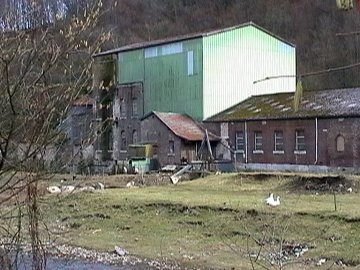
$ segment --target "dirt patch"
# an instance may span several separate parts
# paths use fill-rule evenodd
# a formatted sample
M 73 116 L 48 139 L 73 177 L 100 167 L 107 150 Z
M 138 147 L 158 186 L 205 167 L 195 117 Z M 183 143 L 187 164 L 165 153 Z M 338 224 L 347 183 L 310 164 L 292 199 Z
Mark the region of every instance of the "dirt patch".
M 292 191 L 297 192 L 301 191 L 306 192 L 349 192 L 349 188 L 351 188 L 351 192 L 355 191 L 353 188 L 354 184 L 352 180 L 348 179 L 345 176 L 337 175 L 335 176 L 296 176 L 289 184 L 289 190 Z

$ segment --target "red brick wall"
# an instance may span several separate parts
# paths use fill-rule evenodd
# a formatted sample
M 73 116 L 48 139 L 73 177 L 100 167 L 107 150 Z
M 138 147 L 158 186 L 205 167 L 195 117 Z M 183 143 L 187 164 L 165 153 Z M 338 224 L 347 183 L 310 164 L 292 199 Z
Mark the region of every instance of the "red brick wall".
M 336 118 L 332 119 L 318 119 L 318 158 L 316 163 L 316 119 L 290 120 L 247 121 L 247 136 L 248 163 L 266 163 L 289 164 L 320 165 L 324 165 L 334 167 L 360 167 L 360 119 L 356 118 Z M 306 154 L 295 154 L 295 130 L 302 129 L 305 133 Z M 245 132 L 245 122 L 229 122 L 229 144 L 235 150 L 235 132 L 240 131 Z M 274 154 L 274 132 L 277 130 L 282 130 L 284 139 L 284 154 Z M 261 131 L 263 139 L 263 153 L 253 153 L 254 147 L 254 131 Z M 336 151 L 336 139 L 338 135 L 342 135 L 345 140 L 345 148 L 343 152 Z M 246 162 L 245 155 L 241 154 L 237 154 L 237 160 L 242 163 Z
M 319 137 L 319 165 L 326 165 L 334 167 L 360 167 L 360 119 L 356 118 L 337 118 L 335 119 L 319 119 L 318 123 Z M 339 135 L 343 136 L 345 140 L 344 151 L 341 152 L 337 151 L 336 144 L 336 140 Z
M 182 145 L 181 139 L 174 135 L 155 115 L 151 115 L 141 121 L 141 141 L 144 142 L 155 143 L 157 146 L 157 158 L 161 166 L 169 164 L 179 164 L 180 162 L 181 156 L 180 156 Z M 173 155 L 169 153 L 169 140 L 173 140 L 175 145 L 174 144 L 175 151 Z
M 265 121 L 247 121 L 247 139 L 248 163 L 267 163 L 290 164 L 315 164 L 315 120 L 269 120 Z M 295 146 L 295 131 L 298 129 L 302 129 L 305 133 L 306 154 L 294 154 Z M 236 122 L 234 123 L 230 123 L 229 130 L 230 143 L 235 149 L 235 131 L 242 131 L 245 133 L 245 122 Z M 274 135 L 275 131 L 282 131 L 284 139 L 284 154 L 274 154 L 275 144 Z M 256 130 L 262 132 L 263 142 L 263 153 L 254 153 L 255 136 L 254 134 Z M 245 162 L 243 155 L 238 154 L 237 157 L 239 162 Z

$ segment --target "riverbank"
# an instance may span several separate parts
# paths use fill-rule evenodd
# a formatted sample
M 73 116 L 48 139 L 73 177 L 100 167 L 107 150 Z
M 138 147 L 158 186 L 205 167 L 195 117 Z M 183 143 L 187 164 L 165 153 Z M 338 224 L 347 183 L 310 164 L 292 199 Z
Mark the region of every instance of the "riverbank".
M 119 256 L 115 251 L 104 252 L 66 245 L 60 244 L 61 245 L 49 244 L 44 246 L 46 255 L 51 264 L 58 265 L 61 263 L 54 263 L 54 259 L 59 259 L 65 264 L 73 267 L 75 265 L 87 265 L 100 267 L 101 265 L 105 269 L 138 270 L 155 270 L 159 269 L 168 270 L 174 270 L 187 269 L 187 267 L 183 268 L 172 262 L 168 262 L 146 259 L 142 259 L 138 257 L 130 255 Z M 26 245 L 23 250 L 26 254 L 30 254 L 31 249 L 30 245 Z M 111 266 L 111 268 L 107 268 L 106 266 Z

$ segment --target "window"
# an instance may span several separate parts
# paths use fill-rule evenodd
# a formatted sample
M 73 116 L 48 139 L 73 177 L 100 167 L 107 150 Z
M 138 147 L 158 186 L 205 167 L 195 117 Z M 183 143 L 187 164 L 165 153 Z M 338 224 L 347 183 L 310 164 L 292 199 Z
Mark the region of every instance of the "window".
M 138 142 L 138 135 L 136 130 L 133 130 L 132 137 L 132 143 L 135 144 Z
M 120 98 L 120 117 L 122 118 L 126 118 L 126 105 L 125 100 L 124 98 Z
M 177 43 L 175 43 L 163 45 L 159 48 L 161 48 L 161 55 L 170 55 L 180 53 L 184 52 L 183 51 L 183 43 L 179 42 Z
M 281 131 L 275 131 L 274 136 L 274 152 L 281 153 L 285 152 L 284 151 L 284 143 L 283 132 Z
M 343 136 L 342 135 L 338 135 L 336 139 L 336 148 L 337 152 L 344 152 L 345 148 L 345 140 Z
M 235 133 L 235 143 L 236 151 L 243 152 L 244 152 L 245 147 L 243 146 L 245 146 L 244 139 L 244 133 L 241 131 Z
M 176 42 L 178 43 L 173 43 L 160 46 L 146 48 L 145 51 L 145 58 L 151 58 L 159 56 L 171 55 L 184 52 L 183 51 L 183 43 L 181 42 Z
M 120 150 L 125 151 L 127 146 L 126 135 L 125 131 L 123 131 L 125 130 L 121 131 L 121 143 Z
M 187 69 L 188 75 L 189 76 L 194 75 L 194 55 L 193 51 L 188 51 L 187 54 L 187 65 L 188 71 Z
M 306 151 L 305 144 L 305 137 L 304 130 L 296 130 L 295 139 L 296 139 L 295 146 L 295 151 L 302 151 L 300 152 Z
M 262 132 L 258 131 L 257 131 L 253 134 L 255 135 L 254 142 L 254 150 L 260 152 L 264 151 L 263 150 L 263 141 Z
M 158 56 L 158 48 L 156 47 L 148 47 L 150 48 L 146 48 L 145 51 L 145 58 L 150 58 Z
M 134 97 L 132 99 L 132 116 L 138 116 L 138 106 L 137 99 L 138 98 Z
M 108 149 L 109 151 L 113 151 L 113 134 L 112 130 L 109 130 L 108 135 Z
M 170 140 L 169 143 L 169 152 L 168 150 L 169 154 L 173 155 L 174 153 L 175 155 L 175 145 L 173 140 Z

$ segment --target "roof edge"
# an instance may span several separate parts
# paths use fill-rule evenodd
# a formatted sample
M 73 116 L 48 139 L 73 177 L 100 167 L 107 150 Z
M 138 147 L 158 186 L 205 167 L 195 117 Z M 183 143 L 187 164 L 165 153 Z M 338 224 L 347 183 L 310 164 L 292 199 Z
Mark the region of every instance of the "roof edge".
M 258 25 L 252 21 L 240 24 L 229 27 L 218 29 L 192 33 L 176 36 L 161 39 L 157 39 L 150 41 L 139 42 L 125 45 L 117 48 L 108 50 L 94 54 L 93 55 L 94 58 L 118 53 L 151 47 L 166 44 L 177 42 L 205 37 L 214 35 L 238 29 L 245 27 L 250 26 L 254 27 L 265 33 L 294 48 L 296 48 L 295 44 L 292 43 L 279 36 L 268 30 Z

